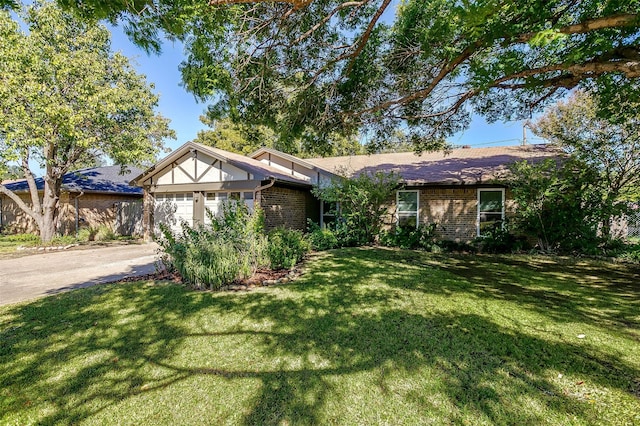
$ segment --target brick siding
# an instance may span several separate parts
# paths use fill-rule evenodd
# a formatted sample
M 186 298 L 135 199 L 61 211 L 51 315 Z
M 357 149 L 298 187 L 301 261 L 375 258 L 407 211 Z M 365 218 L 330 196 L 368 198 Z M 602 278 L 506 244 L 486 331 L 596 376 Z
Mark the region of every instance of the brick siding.
M 135 196 L 104 194 L 84 194 L 78 200 L 80 227 L 97 227 L 103 224 L 114 228 L 116 216 L 115 204 L 119 202 L 139 200 L 140 196 Z M 2 196 L 2 227 L 10 232 L 37 232 L 37 228 L 32 218 L 25 213 L 11 200 L 7 196 Z M 63 235 L 75 234 L 75 199 L 78 193 L 62 193 L 60 199 L 60 212 L 57 232 Z M 21 198 L 29 205 L 31 205 L 30 195 L 21 193 Z
M 462 242 L 468 242 L 477 236 L 476 222 L 477 218 L 478 198 L 477 187 L 451 188 L 434 187 L 419 189 L 419 223 L 424 224 L 437 224 L 436 232 L 440 238 Z M 514 204 L 510 197 L 510 191 L 506 190 L 505 203 L 506 216 L 513 214 Z M 389 214 L 385 221 L 388 225 L 395 222 L 395 196 L 389 208 Z
M 310 209 L 312 204 L 308 198 L 313 196 L 306 189 L 292 189 L 278 186 L 274 186 L 264 190 L 259 194 L 258 199 L 265 215 L 265 228 L 269 230 L 279 226 L 284 226 L 292 229 L 305 230 L 307 225 L 307 217 L 311 217 L 313 213 Z

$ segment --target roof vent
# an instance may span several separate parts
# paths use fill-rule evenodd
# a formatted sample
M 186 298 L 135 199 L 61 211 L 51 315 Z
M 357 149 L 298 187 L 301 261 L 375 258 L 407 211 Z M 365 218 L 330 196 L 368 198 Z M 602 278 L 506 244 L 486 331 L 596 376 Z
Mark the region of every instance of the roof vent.
M 464 145 L 460 148 L 465 149 L 469 149 L 472 147 L 469 145 Z

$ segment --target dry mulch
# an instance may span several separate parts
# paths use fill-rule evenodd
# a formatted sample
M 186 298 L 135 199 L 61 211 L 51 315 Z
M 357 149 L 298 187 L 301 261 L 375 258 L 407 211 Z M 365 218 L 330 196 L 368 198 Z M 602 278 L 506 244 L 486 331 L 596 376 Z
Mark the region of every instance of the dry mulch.
M 223 286 L 222 290 L 230 290 L 234 291 L 243 290 L 248 290 L 252 288 L 264 286 L 284 283 L 298 276 L 300 271 L 296 269 L 291 271 L 286 269 L 277 270 L 265 269 L 260 269 L 252 276 L 248 278 L 236 280 L 228 286 Z M 117 283 L 122 283 L 151 280 L 156 281 L 168 281 L 180 284 L 184 282 L 182 276 L 178 273 L 164 270 L 149 274 L 138 276 L 125 277 L 114 282 Z

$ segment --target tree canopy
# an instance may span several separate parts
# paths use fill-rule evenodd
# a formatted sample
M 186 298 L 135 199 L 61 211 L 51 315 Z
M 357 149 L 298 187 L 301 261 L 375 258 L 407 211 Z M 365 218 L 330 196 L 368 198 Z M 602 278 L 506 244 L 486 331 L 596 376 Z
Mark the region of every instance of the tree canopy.
M 281 138 L 271 129 L 264 125 L 256 125 L 241 123 L 235 123 L 228 118 L 212 119 L 205 115 L 199 119 L 211 129 L 199 131 L 194 141 L 200 143 L 240 154 L 247 155 L 263 147 L 273 148 L 302 158 L 365 154 L 365 148 L 353 137 L 345 137 L 334 133 L 329 140 L 321 144 L 315 144 L 304 138 L 286 139 Z
M 549 109 L 533 126 L 533 132 L 559 146 L 585 169 L 590 169 L 595 179 L 591 186 L 597 187 L 598 218 L 602 232 L 608 235 L 611 219 L 625 213 L 630 205 L 640 202 L 640 115 L 631 116 L 622 103 L 618 105 L 618 112 L 605 119 L 598 116 L 596 102 L 593 96 L 579 90 L 565 102 L 560 102 Z
M 187 55 L 181 67 L 185 87 L 200 98 L 211 100 L 218 115 L 267 125 L 295 136 L 311 135 L 320 143 L 332 132 L 384 138 L 396 127 L 406 129 L 417 149 L 439 148 L 447 136 L 467 126 L 473 113 L 483 114 L 489 121 L 526 118 L 576 87 L 585 87 L 597 93 L 602 112 L 614 97 L 624 96 L 639 105 L 640 41 L 640 0 L 530 0 L 517 2 L 497 0 L 469 1 L 445 0 L 284 0 L 279 2 L 259 0 L 138 0 L 131 2 L 106 2 L 99 0 L 57 0 L 87 16 L 121 22 L 134 41 L 152 51 L 160 48 L 163 35 L 185 41 Z
M 143 76 L 136 74 L 125 56 L 110 51 L 110 34 L 104 26 L 83 23 L 71 14 L 62 11 L 52 4 L 37 2 L 19 13 L 29 30 L 24 32 L 7 11 L 0 11 L 0 152 L 0 164 L 19 164 L 30 188 L 31 204 L 27 203 L 0 184 L 0 192 L 8 196 L 37 223 L 43 240 L 47 241 L 52 238 L 57 220 L 62 176 L 68 172 L 94 162 L 102 156 L 110 157 L 116 164 L 127 165 L 153 161 L 163 146 L 163 137 L 174 137 L 167 120 L 154 112 L 158 99 Z M 32 164 L 38 164 L 45 170 L 43 195 L 38 194 Z

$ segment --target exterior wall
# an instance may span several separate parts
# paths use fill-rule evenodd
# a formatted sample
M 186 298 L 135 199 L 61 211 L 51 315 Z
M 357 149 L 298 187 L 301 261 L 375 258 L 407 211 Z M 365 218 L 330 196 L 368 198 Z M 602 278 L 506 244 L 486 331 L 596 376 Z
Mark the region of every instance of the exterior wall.
M 138 200 L 142 197 L 135 195 L 103 194 L 85 194 L 78 198 L 79 227 L 97 227 L 101 225 L 114 226 L 116 218 L 115 203 Z M 7 196 L 2 196 L 2 227 L 10 232 L 37 232 L 37 228 L 33 219 L 25 213 L 11 200 Z M 76 230 L 75 219 L 76 215 L 75 200 L 77 193 L 62 193 L 60 200 L 60 213 L 57 232 L 64 235 L 73 234 Z M 30 196 L 26 194 L 20 194 L 21 199 L 31 206 Z
M 422 189 L 419 194 L 420 204 L 420 214 L 419 219 L 420 223 L 428 224 L 437 223 L 437 231 L 440 236 L 445 239 L 461 241 L 469 241 L 475 237 L 477 233 L 476 223 L 477 219 L 477 188 L 436 188 Z
M 261 191 L 258 199 L 265 215 L 265 228 L 269 230 L 279 226 L 283 226 L 291 229 L 306 230 L 307 224 L 307 218 L 311 218 L 318 217 L 319 205 L 317 201 L 315 203 L 313 197 L 308 190 L 300 189 L 294 189 L 278 186 L 274 186 Z
M 443 239 L 465 242 L 469 242 L 477 236 L 478 192 L 478 186 L 471 186 L 467 187 L 447 187 L 405 188 L 409 190 L 415 189 L 419 191 L 419 224 L 437 224 L 436 232 Z M 515 206 L 511 198 L 510 190 L 505 192 L 505 216 L 508 217 L 513 214 Z M 396 214 L 395 195 L 393 200 L 390 204 L 387 225 L 394 223 Z

